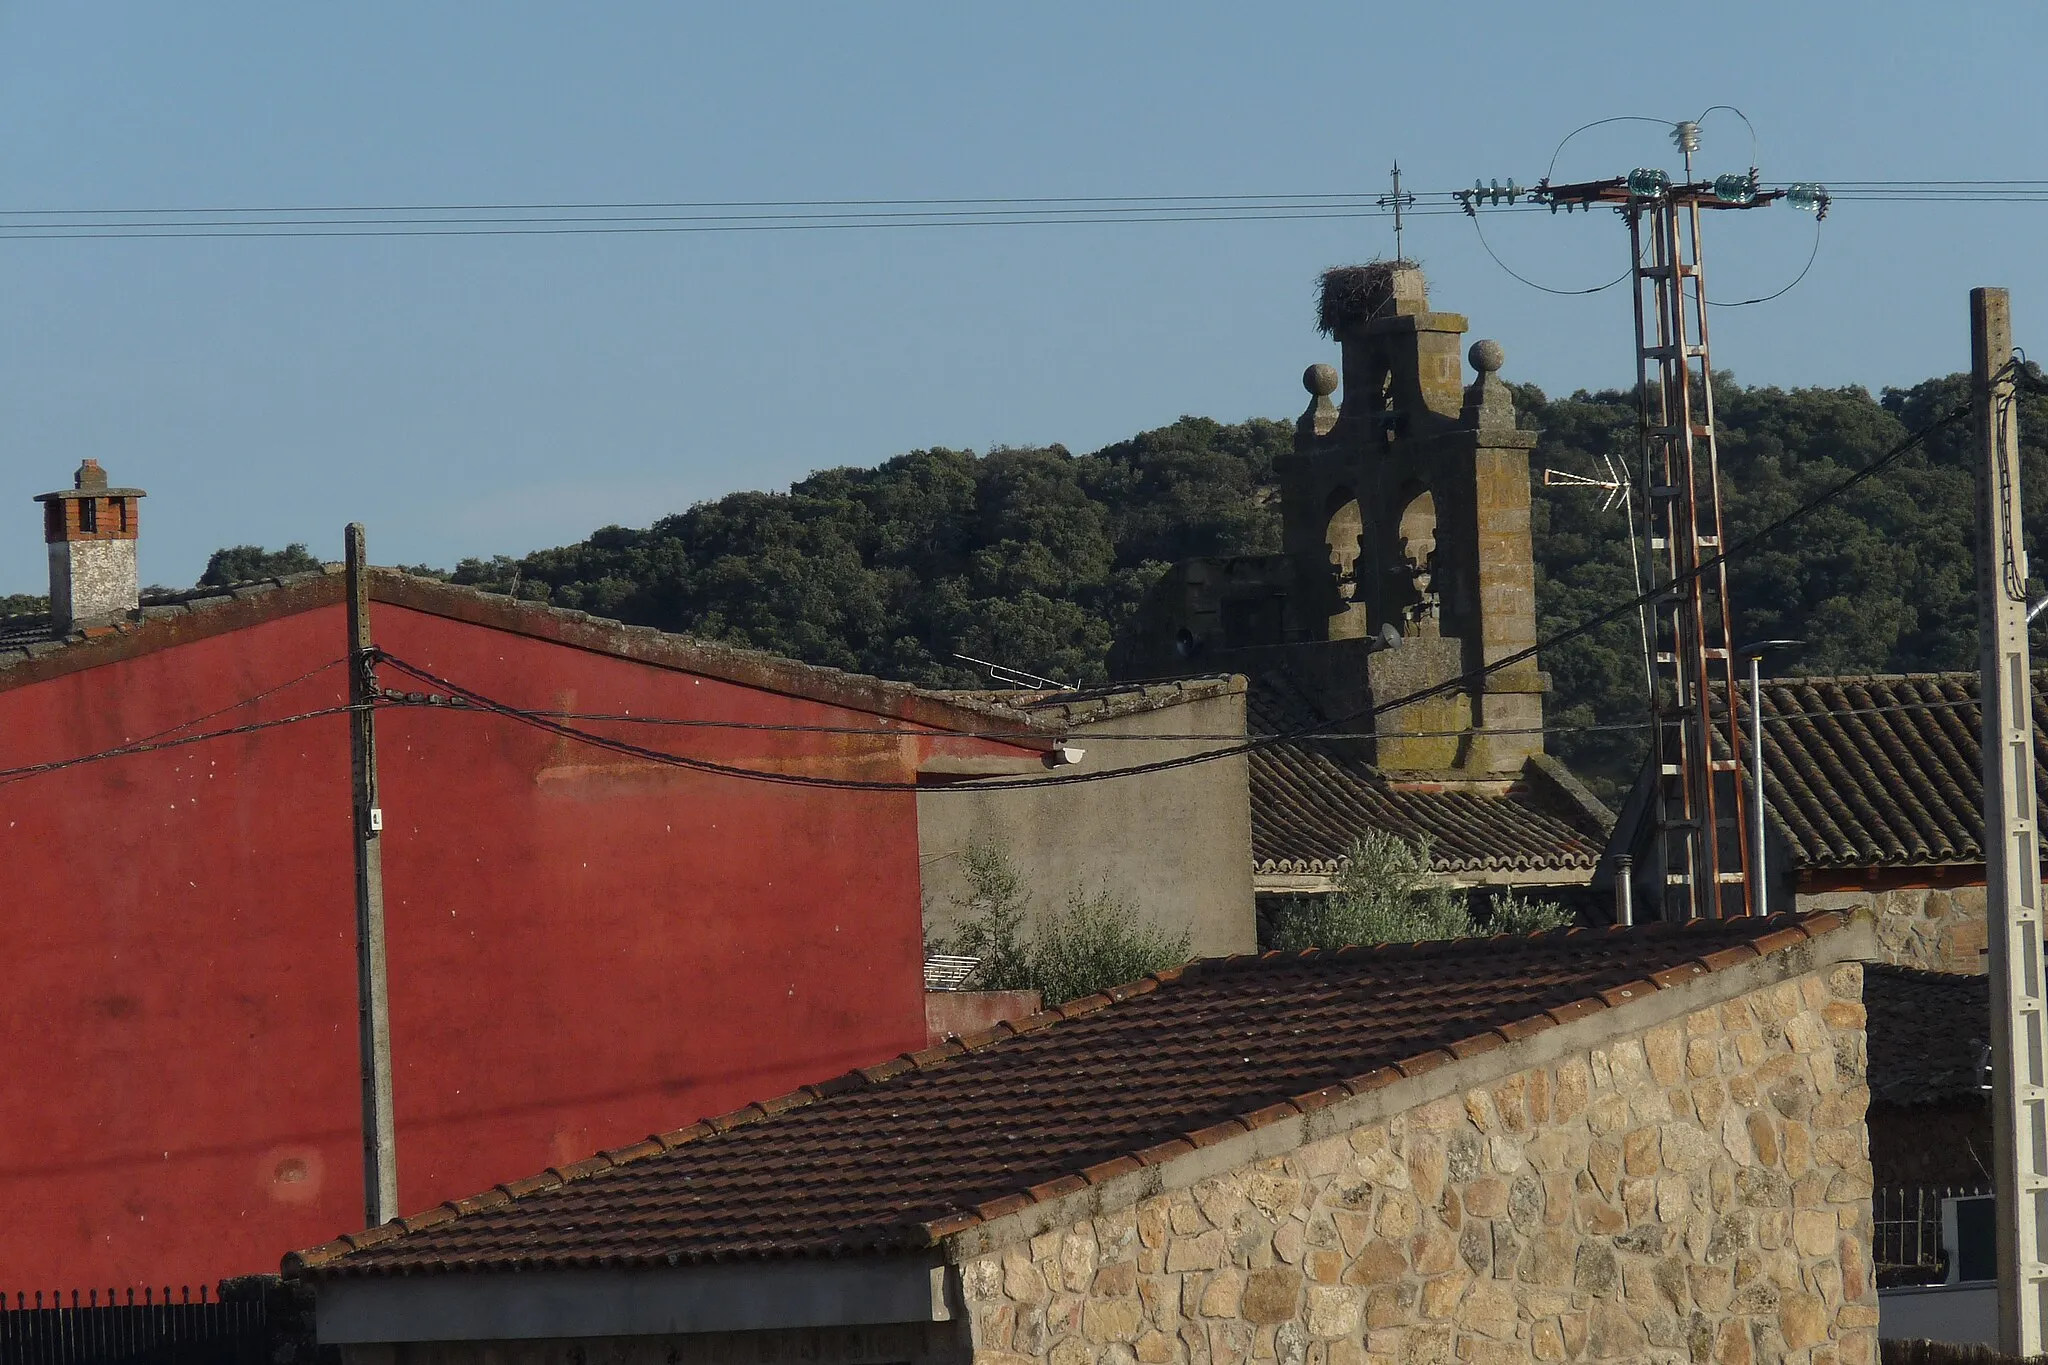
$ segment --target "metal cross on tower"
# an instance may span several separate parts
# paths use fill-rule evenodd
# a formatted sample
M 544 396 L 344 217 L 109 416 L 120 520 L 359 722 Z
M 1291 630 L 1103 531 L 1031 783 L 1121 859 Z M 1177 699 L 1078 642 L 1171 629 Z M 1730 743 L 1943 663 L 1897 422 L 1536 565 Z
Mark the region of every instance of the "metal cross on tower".
M 1391 170 L 1391 193 L 1377 198 L 1376 203 L 1383 208 L 1392 207 L 1396 248 L 1395 258 L 1397 262 L 1405 260 L 1402 238 L 1403 232 L 1403 209 L 1415 203 L 1417 197 L 1412 193 L 1404 193 L 1401 188 L 1401 169 L 1395 160 Z

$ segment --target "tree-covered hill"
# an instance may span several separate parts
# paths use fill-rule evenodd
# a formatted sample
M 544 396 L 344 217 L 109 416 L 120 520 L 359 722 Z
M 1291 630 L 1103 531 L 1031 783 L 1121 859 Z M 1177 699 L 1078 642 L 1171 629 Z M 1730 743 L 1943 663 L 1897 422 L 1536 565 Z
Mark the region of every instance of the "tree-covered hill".
M 735 492 L 637 530 L 609 527 L 572 546 L 458 565 L 455 580 L 668 629 L 691 631 L 815 662 L 933 685 L 976 685 L 978 673 L 951 657 L 963 653 L 1070 681 L 1099 682 L 1115 632 L 1168 563 L 1195 555 L 1273 550 L 1279 542 L 1271 460 L 1291 446 L 1291 423 L 1257 420 L 1229 425 L 1191 417 L 1081 457 L 1053 448 L 913 451 L 870 469 L 825 469 L 781 492 Z M 1973 508 L 1969 423 L 1963 421 L 1731 568 L 1739 638 L 1797 637 L 1810 645 L 1788 668 L 1822 673 L 1974 667 Z M 1718 388 L 1728 538 L 1734 543 L 1872 460 L 1967 396 L 1961 375 L 1898 390 L 1750 388 L 1725 379 Z M 1546 637 L 1634 596 L 1624 513 L 1600 510 L 1596 494 L 1537 485 L 1534 520 L 1541 630 Z M 1542 655 L 1555 683 L 1547 717 L 1563 728 L 1640 720 L 1645 696 L 1640 639 L 1632 617 Z M 1631 454 L 1636 410 L 1626 391 L 1579 392 L 1554 401 L 1528 386 L 1516 390 L 1524 424 L 1544 433 L 1534 463 L 1598 476 L 1600 453 Z M 1611 800 L 1634 774 L 1642 748 L 1641 730 L 1566 729 L 1551 744 Z M 2028 398 L 2020 413 L 2030 507 L 2048 495 L 2048 400 Z
M 1774 666 L 1793 673 L 1891 672 L 1976 667 L 1973 435 L 1968 418 L 1941 431 L 1893 465 L 1728 565 L 1738 641 L 1791 637 L 1808 642 L 1797 656 Z M 1748 388 L 1717 380 L 1726 536 L 1734 545 L 1869 463 L 1969 398 L 1967 378 L 1958 374 L 1901 390 Z M 1585 491 L 1538 487 L 1534 519 L 1541 635 L 1553 634 L 1635 595 L 1621 511 L 1602 514 Z M 1631 619 L 1543 654 L 1555 685 L 1546 720 L 1561 726 L 1634 719 L 1646 706 L 1639 630 Z M 1548 401 L 1524 390 L 1527 423 L 1544 431 L 1537 463 L 1597 475 L 1597 452 L 1624 455 L 1635 446 L 1633 395 L 1612 391 Z M 1643 747 L 1640 732 L 1558 734 L 1551 745 L 1611 796 L 1634 771 Z M 2048 500 L 2048 398 L 2023 398 L 2019 412 L 2029 548 L 2035 544 Z
M 1272 457 L 1291 448 L 1291 425 L 1265 420 L 1226 425 L 1200 418 L 1186 419 L 1078 459 L 1062 448 L 915 451 L 871 469 L 839 468 L 813 474 L 783 493 L 743 492 L 700 504 L 642 530 L 606 527 L 582 543 L 513 558 L 462 562 L 453 578 L 634 622 L 717 637 L 813 662 L 936 686 L 974 686 L 986 680 L 951 656 L 959 652 L 1070 681 L 1100 681 L 1116 628 L 1169 563 L 1192 556 L 1278 548 L 1278 518 L 1269 504 Z

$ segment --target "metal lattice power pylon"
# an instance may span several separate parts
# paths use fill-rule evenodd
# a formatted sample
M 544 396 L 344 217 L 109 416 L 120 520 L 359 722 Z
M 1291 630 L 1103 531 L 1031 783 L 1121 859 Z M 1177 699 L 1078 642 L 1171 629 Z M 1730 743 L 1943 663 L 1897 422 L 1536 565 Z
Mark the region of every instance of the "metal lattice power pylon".
M 1663 875 L 1662 916 L 1675 919 L 1755 913 L 1762 852 L 1752 848 L 1741 769 L 1745 745 L 1741 731 L 1720 492 L 1713 387 L 1700 242 L 1703 210 L 1758 208 L 1781 199 L 1825 216 L 1829 196 L 1815 183 L 1764 190 L 1755 169 L 1706 181 L 1692 179 L 1699 124 L 1674 123 L 1673 138 L 1684 157 L 1684 180 L 1675 184 L 1663 171 L 1639 169 L 1625 177 L 1571 184 L 1478 184 L 1455 195 L 1470 216 L 1482 205 L 1514 204 L 1524 197 L 1557 213 L 1609 205 L 1624 217 L 1630 232 L 1640 419 L 1639 476 L 1649 499 L 1650 584 L 1654 619 L 1649 662 L 1656 788 L 1651 809 Z
M 1700 231 L 1703 209 L 1756 208 L 1783 196 L 1781 191 L 1760 191 L 1753 175 L 1692 182 L 1690 125 L 1679 125 L 1679 145 L 1686 154 L 1687 181 L 1674 185 L 1662 171 L 1637 170 L 1626 177 L 1571 185 L 1539 184 L 1531 196 L 1556 210 L 1611 205 L 1629 225 L 1640 408 L 1638 476 L 1648 496 L 1650 584 L 1654 615 L 1650 678 L 1656 789 L 1651 809 L 1664 881 L 1662 912 L 1667 920 L 1752 913 L 1754 861 L 1740 772 L 1742 749 L 1732 608 L 1723 554 L 1724 536 Z
M 1666 917 L 1718 917 L 1750 910 L 1750 854 L 1743 785 L 1735 779 L 1740 743 L 1731 611 L 1725 563 L 1711 364 L 1700 252 L 1700 204 L 1687 185 L 1623 205 L 1631 236 L 1640 417 L 1641 473 L 1649 492 L 1651 586 L 1654 598 L 1653 710 L 1657 788 L 1655 816 L 1666 880 Z

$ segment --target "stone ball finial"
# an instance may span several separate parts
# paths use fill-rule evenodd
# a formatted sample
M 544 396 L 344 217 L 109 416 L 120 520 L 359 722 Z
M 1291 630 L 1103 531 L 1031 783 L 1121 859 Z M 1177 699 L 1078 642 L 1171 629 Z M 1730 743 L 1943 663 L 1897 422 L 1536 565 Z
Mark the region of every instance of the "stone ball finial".
M 1489 339 L 1483 339 L 1474 343 L 1469 349 L 1468 358 L 1474 369 L 1482 373 L 1491 373 L 1500 370 L 1504 362 L 1505 355 L 1503 347 L 1496 341 Z
M 1339 384 L 1339 373 L 1331 364 L 1319 363 L 1310 366 L 1305 370 L 1302 379 L 1303 386 L 1310 394 L 1319 397 L 1324 397 L 1334 392 Z

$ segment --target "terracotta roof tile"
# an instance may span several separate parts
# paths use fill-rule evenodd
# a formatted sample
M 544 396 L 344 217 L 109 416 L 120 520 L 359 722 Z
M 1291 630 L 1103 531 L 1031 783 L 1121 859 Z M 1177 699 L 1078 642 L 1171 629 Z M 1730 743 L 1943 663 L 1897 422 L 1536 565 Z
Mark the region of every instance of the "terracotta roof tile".
M 1762 688 L 1766 805 L 1771 824 L 1799 867 L 1876 867 L 1982 863 L 1979 680 L 1975 673 L 1789 678 L 1766 682 Z M 2044 698 L 2044 675 L 2035 674 L 2033 703 L 2037 796 L 2048 802 L 2048 698 Z M 1745 688 L 1737 706 L 1747 736 L 1749 707 Z
M 1255 750 L 1250 757 L 1254 871 L 1271 875 L 1329 875 L 1341 869 L 1349 846 L 1371 830 L 1384 830 L 1409 839 L 1429 837 L 1433 871 L 1451 875 L 1506 871 L 1557 870 L 1590 871 L 1598 861 L 1607 833 L 1583 812 L 1541 801 L 1523 784 L 1501 796 L 1454 788 L 1431 790 L 1397 784 L 1336 742 L 1301 740 Z M 1249 724 L 1254 733 L 1270 735 L 1311 730 L 1326 724 L 1306 698 L 1277 675 L 1260 678 L 1248 695 Z
M 1456 941 L 1452 943 L 1206 960 L 1112 1004 L 1102 995 L 1070 1017 L 927 1063 L 901 1061 L 740 1111 L 718 1129 L 702 1124 L 611 1159 L 500 1186 L 501 1195 L 451 1203 L 435 1225 L 387 1226 L 286 1258 L 293 1272 L 382 1274 L 460 1268 L 564 1267 L 598 1258 L 620 1265 L 855 1253 L 930 1245 L 933 1238 L 1144 1165 L 1154 1165 L 1321 1105 L 1336 1087 L 1363 1094 L 1412 1073 L 1455 1064 L 1452 1053 L 1495 1047 L 1525 1021 L 1596 1014 L 1623 988 L 1637 996 L 1660 989 L 1647 978 L 1768 936 L 1806 941 L 1846 922 L 1839 913 Z

